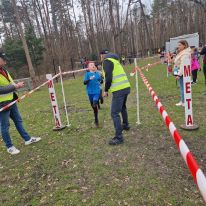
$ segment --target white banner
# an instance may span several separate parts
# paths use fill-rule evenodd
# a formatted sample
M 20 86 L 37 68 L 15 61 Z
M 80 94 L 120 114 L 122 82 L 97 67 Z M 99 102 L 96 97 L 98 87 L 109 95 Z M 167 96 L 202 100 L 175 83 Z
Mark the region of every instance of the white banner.
M 193 126 L 193 120 L 192 103 L 192 97 L 191 80 L 191 60 L 188 56 L 187 58 L 184 58 L 183 63 L 183 75 L 184 93 L 185 111 L 185 124 L 188 128 L 189 127 Z
M 55 121 L 55 128 L 57 128 L 57 129 L 62 127 L 62 123 L 61 122 L 59 110 L 56 96 L 54 85 L 53 81 L 52 76 L 51 74 L 46 74 L 46 77 L 48 81 L 49 79 L 48 85 L 49 93 L 52 107 L 54 119 Z

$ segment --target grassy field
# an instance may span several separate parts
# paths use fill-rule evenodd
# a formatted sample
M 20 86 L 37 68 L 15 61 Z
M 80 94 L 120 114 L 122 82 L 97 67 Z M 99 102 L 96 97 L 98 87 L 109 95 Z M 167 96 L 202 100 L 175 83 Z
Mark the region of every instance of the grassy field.
M 16 156 L 10 156 L 5 150 L 3 142 L 0 143 L 0 206 L 101 206 L 199 206 L 204 205 L 202 198 L 189 172 L 153 102 L 150 95 L 142 81 L 139 81 L 140 99 L 140 111 L 141 125 L 136 126 L 136 110 L 135 81 L 134 77 L 129 77 L 132 85 L 132 91 L 128 100 L 128 108 L 131 130 L 125 134 L 125 144 L 113 147 L 108 145 L 107 141 L 114 136 L 114 131 L 110 113 L 111 94 L 106 100 L 100 111 L 100 128 L 95 128 L 93 121 L 93 113 L 90 107 L 82 80 L 83 76 L 79 78 L 65 81 L 65 91 L 71 123 L 71 127 L 59 132 L 53 132 L 53 117 L 47 88 L 42 89 L 19 103 L 19 109 L 23 117 L 25 126 L 31 135 L 42 137 L 42 141 L 34 145 L 24 146 L 23 142 L 17 133 L 12 122 L 10 130 L 14 145 L 22 152 Z M 198 131 L 191 132 L 180 130 L 180 133 L 199 163 L 202 169 L 206 172 L 206 117 L 206 98 L 203 94 L 205 90 L 202 71 L 198 75 L 198 84 L 193 86 L 193 104 L 194 118 L 200 127 Z M 179 91 L 173 77 L 166 78 L 166 66 L 158 65 L 144 73 L 177 127 L 184 123 L 184 108 L 175 106 L 179 99 Z M 60 85 L 56 84 L 56 89 L 63 122 L 67 122 L 64 113 Z M 149 60 L 139 62 L 140 66 L 153 61 Z M 128 66 L 125 70 L 130 71 L 133 66 Z

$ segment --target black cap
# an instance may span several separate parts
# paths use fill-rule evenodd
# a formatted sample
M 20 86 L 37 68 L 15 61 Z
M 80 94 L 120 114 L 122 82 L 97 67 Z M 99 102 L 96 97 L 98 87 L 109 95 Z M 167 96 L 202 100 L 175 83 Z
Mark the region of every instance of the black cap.
M 109 52 L 109 50 L 107 49 L 102 49 L 100 53 L 101 54 L 108 54 Z
M 1 59 L 6 60 L 6 56 L 4 52 L 0 52 L 0 58 L 3 58 Z

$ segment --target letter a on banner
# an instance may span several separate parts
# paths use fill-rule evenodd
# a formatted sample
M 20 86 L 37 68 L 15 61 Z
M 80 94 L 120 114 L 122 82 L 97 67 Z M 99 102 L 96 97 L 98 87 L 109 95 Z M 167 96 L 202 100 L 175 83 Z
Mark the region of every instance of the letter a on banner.
M 186 130 L 194 130 L 199 128 L 198 125 L 194 124 L 193 116 L 192 105 L 192 96 L 191 79 L 191 60 L 189 57 L 185 57 L 183 60 L 183 77 L 184 91 L 184 95 L 185 113 L 185 124 L 180 127 Z
M 48 80 L 49 80 L 48 84 L 49 94 L 51 102 L 53 114 L 55 123 L 55 127 L 52 129 L 56 131 L 58 130 L 65 129 L 63 128 L 67 127 L 62 125 L 59 111 L 56 95 L 53 81 L 52 76 L 51 74 L 46 74 L 47 81 Z

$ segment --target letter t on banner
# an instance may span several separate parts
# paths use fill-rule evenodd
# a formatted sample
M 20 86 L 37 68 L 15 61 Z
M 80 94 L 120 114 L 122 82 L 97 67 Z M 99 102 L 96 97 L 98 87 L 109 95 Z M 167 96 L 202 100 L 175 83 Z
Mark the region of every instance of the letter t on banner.
M 49 93 L 52 107 L 54 119 L 55 121 L 55 127 L 52 129 L 55 131 L 60 130 L 66 128 L 64 127 L 67 127 L 62 125 L 59 111 L 56 95 L 54 86 L 53 79 L 51 74 L 46 74 L 46 79 L 49 80 L 48 85 Z
M 187 130 L 194 130 L 199 128 L 197 124 L 196 126 L 194 123 L 193 117 L 192 104 L 192 96 L 191 79 L 191 60 L 189 57 L 185 57 L 183 60 L 183 65 L 182 63 L 183 69 L 183 78 L 184 92 L 184 96 L 185 114 L 185 124 L 180 126 L 184 129 Z

